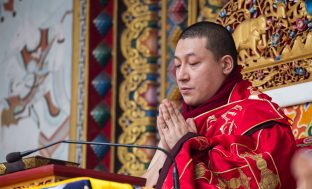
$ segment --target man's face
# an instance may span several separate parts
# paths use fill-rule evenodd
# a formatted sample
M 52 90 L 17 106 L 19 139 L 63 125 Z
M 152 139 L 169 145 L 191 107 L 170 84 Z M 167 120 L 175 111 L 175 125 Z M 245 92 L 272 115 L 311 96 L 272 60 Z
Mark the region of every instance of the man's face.
M 174 63 L 176 67 L 176 77 L 178 86 L 181 93 L 186 104 L 193 106 L 197 106 L 203 104 L 215 94 L 222 84 L 226 76 L 223 72 L 222 64 L 215 60 L 214 56 L 210 50 L 206 49 L 206 38 L 188 38 L 184 39 L 180 39 L 176 47 Z

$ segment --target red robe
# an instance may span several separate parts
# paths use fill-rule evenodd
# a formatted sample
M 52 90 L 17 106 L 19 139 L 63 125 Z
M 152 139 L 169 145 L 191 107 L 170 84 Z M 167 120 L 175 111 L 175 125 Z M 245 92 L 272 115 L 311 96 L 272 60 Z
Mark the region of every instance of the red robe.
M 269 97 L 252 88 L 249 82 L 245 81 L 240 81 L 234 87 L 229 96 L 227 103 L 220 107 L 212 109 L 194 117 L 198 133 L 189 133 L 182 138 L 174 147 L 172 151 L 178 165 L 178 170 L 180 178 L 180 188 L 250 188 L 273 189 L 277 188 L 288 189 L 292 189 L 296 188 L 295 183 L 290 171 L 290 164 L 292 156 L 296 150 L 295 141 L 287 118 L 279 109 L 277 105 L 271 102 Z M 167 159 L 160 173 L 156 188 L 173 188 L 172 169 L 172 162 Z

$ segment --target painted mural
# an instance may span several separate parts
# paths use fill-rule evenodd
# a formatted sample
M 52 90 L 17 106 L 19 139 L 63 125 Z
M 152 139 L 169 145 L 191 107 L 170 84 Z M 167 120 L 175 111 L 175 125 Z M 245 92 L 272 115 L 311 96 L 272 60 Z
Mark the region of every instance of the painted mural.
M 0 73 L 0 117 L 0 162 L 5 161 L 5 155 L 10 152 L 15 151 L 22 151 L 34 148 L 59 140 L 65 139 L 69 138 L 70 122 L 71 76 L 72 49 L 73 1 L 56 0 L 52 1 L 46 0 L 22 0 L 18 1 L 10 0 L 0 0 Z M 59 145 L 40 152 L 40 155 L 47 157 L 55 157 L 61 159 L 68 159 L 68 145 Z
M 77 115 L 76 133 L 77 139 L 101 142 L 115 142 L 131 144 L 149 144 L 154 146 L 157 142 L 156 125 L 157 105 L 165 97 L 180 103 L 181 96 L 176 86 L 172 59 L 177 39 L 182 30 L 192 23 L 203 20 L 218 21 L 231 27 L 234 36 L 238 36 L 241 52 L 240 59 L 249 63 L 243 67 L 253 73 L 247 78 L 263 84 L 262 89 L 281 89 L 286 87 L 287 80 L 275 70 L 276 75 L 274 82 L 270 82 L 269 71 L 262 69 L 277 66 L 282 69 L 287 61 L 287 52 L 281 42 L 289 42 L 290 51 L 298 46 L 311 45 L 311 17 L 299 8 L 304 6 L 303 1 L 270 1 L 184 0 L 152 0 L 148 1 L 130 0 L 110 1 L 98 0 L 79 0 L 83 6 L 77 7 L 81 10 L 80 21 L 80 40 L 73 41 L 73 3 L 79 1 L 67 0 L 0 0 L 0 135 L 0 162 L 5 161 L 5 156 L 8 152 L 27 150 L 59 140 L 70 138 L 70 123 Z M 87 168 L 124 173 L 132 175 L 141 175 L 147 167 L 154 152 L 129 148 L 110 150 L 106 147 L 89 146 L 86 151 L 76 146 L 77 161 L 85 163 Z M 283 109 L 292 121 L 294 137 L 303 138 L 312 134 L 312 107 L 310 102 L 289 104 Z M 254 22 L 261 24 L 262 4 L 270 3 L 268 10 L 274 13 L 265 20 L 266 24 L 281 25 L 279 29 L 271 29 L 265 38 L 258 38 L 258 32 L 262 32 L 259 27 L 254 31 L 255 37 L 252 45 L 243 39 L 238 31 L 250 26 Z M 299 79 L 294 84 L 311 82 L 311 57 L 306 57 L 303 65 L 295 54 L 291 55 L 297 59 L 285 65 L 290 65 L 286 71 L 294 79 Z M 67 145 L 60 145 L 41 152 L 42 156 L 66 159 L 69 154 Z M 287 23 L 295 33 L 287 33 L 285 17 L 294 14 L 298 9 L 303 19 Z M 80 73 L 77 83 L 72 82 L 73 66 L 75 61 Z M 261 62 L 258 55 L 269 58 L 269 51 L 264 51 L 263 47 L 273 50 L 271 62 Z M 73 44 L 79 42 L 79 57 L 73 61 Z M 72 102 L 77 103 L 77 113 L 71 115 Z M 234 17 L 234 13 L 243 22 L 240 28 Z M 295 43 L 298 34 L 305 43 Z M 73 88 L 77 89 L 77 100 L 73 99 Z M 237 13 L 230 12 L 232 4 Z M 285 6 L 284 2 L 288 2 L 290 6 Z M 284 31 L 277 36 L 278 31 Z M 277 85 L 280 80 L 283 85 Z M 300 24 L 304 26 L 301 31 Z
M 308 136 L 312 136 L 312 106 L 310 102 L 305 103 L 284 108 L 283 109 L 286 115 L 291 119 L 292 125 L 292 129 L 294 136 L 296 139 L 300 139 L 304 138 Z

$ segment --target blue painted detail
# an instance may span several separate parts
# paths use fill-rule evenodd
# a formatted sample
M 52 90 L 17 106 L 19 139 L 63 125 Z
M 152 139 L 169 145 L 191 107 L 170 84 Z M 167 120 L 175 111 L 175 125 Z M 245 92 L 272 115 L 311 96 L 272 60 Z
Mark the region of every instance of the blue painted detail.
M 99 104 L 91 111 L 91 115 L 95 121 L 100 127 L 104 127 L 106 122 L 110 119 L 110 108 L 105 105 L 106 104 L 101 103 Z
M 75 181 L 63 184 L 64 185 L 54 186 L 43 188 L 41 189 L 57 189 L 55 188 L 70 189 L 74 188 L 77 189 L 82 189 L 91 188 L 91 184 L 89 180 L 79 180 Z
M 298 67 L 294 68 L 294 71 L 295 75 L 301 76 L 305 76 L 307 74 L 306 69 L 305 69 L 301 67 Z
M 226 17 L 226 10 L 224 8 L 219 14 L 220 17 L 222 18 Z
M 156 80 L 160 77 L 156 74 L 148 74 L 147 76 L 147 80 L 158 81 Z
M 307 13 L 312 16 L 312 0 L 305 0 L 305 5 Z
M 308 136 L 312 136 L 312 123 L 310 123 L 310 125 L 308 127 Z
M 232 27 L 228 25 L 227 27 L 226 25 L 226 28 L 231 34 L 233 31 Z
M 134 98 L 134 92 L 130 92 L 129 95 L 130 100 L 133 100 Z
M 105 145 L 90 145 L 95 154 L 99 159 L 103 159 L 105 155 L 108 151 L 109 150 L 109 146 Z M 109 142 L 103 135 L 99 134 L 94 140 L 91 141 L 94 142 L 101 142 L 105 143 Z
M 96 60 L 104 67 L 106 66 L 109 61 L 111 57 L 111 48 L 109 47 L 105 44 L 101 44 L 99 45 L 94 49 L 92 53 Z
M 250 13 L 253 14 L 257 11 L 256 10 L 254 7 L 255 6 L 251 6 L 251 8 L 249 10 Z
M 104 12 L 100 13 L 93 21 L 93 22 L 95 25 L 97 29 L 102 36 L 105 36 L 110 29 L 112 25 L 112 19 L 109 15 Z
M 145 110 L 146 116 L 151 117 L 156 117 L 158 113 L 158 111 L 148 110 L 146 112 Z
M 294 38 L 296 33 L 294 31 L 290 31 L 289 36 L 291 37 L 289 38 Z
M 278 54 L 275 58 L 275 61 L 279 61 L 281 58 L 280 54 L 279 56 Z
M 275 47 L 279 45 L 278 44 L 280 43 L 280 35 L 278 33 L 274 33 L 271 37 L 272 45 L 273 46 Z
M 103 73 L 101 73 L 92 81 L 92 85 L 94 86 L 99 95 L 104 96 L 105 96 L 108 91 L 110 90 L 111 86 L 111 80 L 110 76 L 105 73 L 101 72 Z
M 109 169 L 104 165 L 103 164 L 101 161 L 97 166 L 96 164 L 96 168 L 95 166 L 94 170 L 104 172 L 108 172 L 111 170 L 107 170 Z
M 307 25 L 309 29 L 312 29 L 312 22 L 309 22 Z
M 156 11 L 160 10 L 160 6 L 157 4 L 151 4 L 150 6 L 149 4 L 149 8 L 148 6 L 149 10 L 150 10 L 154 12 L 158 12 Z
M 99 0 L 101 5 L 104 6 L 106 6 L 108 2 L 108 0 Z

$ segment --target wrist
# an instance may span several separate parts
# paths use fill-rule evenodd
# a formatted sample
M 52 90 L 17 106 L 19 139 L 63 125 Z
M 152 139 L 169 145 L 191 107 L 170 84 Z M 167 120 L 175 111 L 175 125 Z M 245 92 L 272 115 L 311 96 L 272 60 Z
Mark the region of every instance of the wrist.
M 163 149 L 169 152 L 170 150 L 169 146 L 168 145 L 165 141 L 161 140 L 160 139 L 158 146 L 158 147 Z

